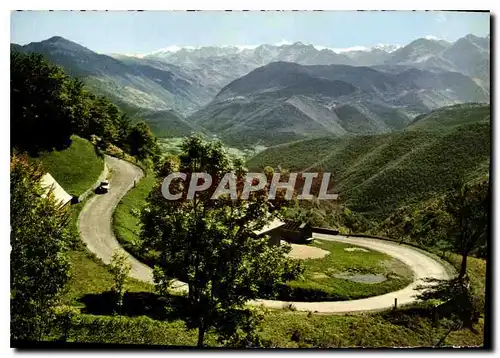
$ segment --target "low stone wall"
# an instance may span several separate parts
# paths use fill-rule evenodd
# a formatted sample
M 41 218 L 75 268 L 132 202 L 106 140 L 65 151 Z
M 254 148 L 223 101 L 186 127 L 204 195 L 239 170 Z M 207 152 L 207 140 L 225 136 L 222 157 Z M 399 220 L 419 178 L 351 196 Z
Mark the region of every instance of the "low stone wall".
M 312 230 L 313 232 L 327 234 L 338 235 L 342 235 L 348 237 L 354 237 L 371 238 L 398 243 L 400 243 L 400 241 L 394 238 L 387 237 L 367 234 L 340 234 L 338 230 L 325 228 L 313 227 Z M 406 244 L 405 245 L 414 247 L 425 251 L 428 251 L 428 249 L 419 245 L 409 242 L 402 242 L 402 244 Z
M 104 165 L 103 170 L 96 181 L 95 181 L 93 185 L 82 194 L 78 197 L 78 202 L 80 202 L 84 200 L 99 186 L 102 181 L 106 179 L 109 173 L 109 171 L 108 167 L 104 161 Z
M 312 232 L 327 234 L 337 235 L 339 234 L 339 230 L 333 229 L 324 228 L 316 227 L 312 227 Z

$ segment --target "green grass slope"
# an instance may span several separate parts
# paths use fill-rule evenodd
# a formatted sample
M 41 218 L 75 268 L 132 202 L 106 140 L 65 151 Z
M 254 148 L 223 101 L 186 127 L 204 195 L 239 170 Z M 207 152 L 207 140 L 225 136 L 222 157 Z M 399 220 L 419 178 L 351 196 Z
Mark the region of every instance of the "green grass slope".
M 490 106 L 491 105 L 475 103 L 463 104 L 441 108 L 426 114 L 416 117 L 408 127 L 408 130 L 443 131 L 452 130 L 456 127 L 465 124 L 478 123 L 489 123 L 491 111 Z
M 303 260 L 305 271 L 301 278 L 287 283 L 289 287 L 301 289 L 303 297 L 298 296 L 284 297 L 277 296 L 279 300 L 290 301 L 294 300 L 301 301 L 337 301 L 359 299 L 380 295 L 399 290 L 410 284 L 413 278 L 413 273 L 404 263 L 385 254 L 365 249 L 367 252 L 349 252 L 344 249 L 354 247 L 348 244 L 315 240 L 312 245 L 330 252 L 327 256 L 320 258 Z M 336 276 L 345 273 L 351 274 L 372 275 L 384 275 L 386 280 L 379 282 L 359 282 Z
M 456 106 L 445 110 L 448 120 L 447 130 L 420 130 L 414 127 L 410 130 L 379 135 L 313 139 L 270 148 L 250 159 L 247 165 L 252 170 L 258 170 L 268 165 L 274 167 L 279 165 L 292 171 L 323 171 L 332 173 L 333 189 L 337 192 L 350 208 L 358 212 L 382 216 L 403 205 L 412 204 L 428 199 L 449 189 L 457 181 L 466 181 L 488 173 L 491 150 L 489 115 L 489 106 L 474 106 L 472 115 L 470 107 Z M 432 113 L 427 117 L 422 118 L 414 124 L 422 128 L 434 128 L 433 122 L 447 122 L 443 119 L 436 118 L 436 113 Z M 463 120 L 464 116 L 471 120 Z
M 269 347 L 291 348 L 306 347 L 426 347 L 435 345 L 447 332 L 453 322 L 443 317 L 438 325 L 433 324 L 431 311 L 423 306 L 418 305 L 385 312 L 367 314 L 324 315 L 311 312 L 299 312 L 291 310 L 266 310 L 259 335 Z M 159 345 L 192 346 L 196 344 L 196 330 L 186 330 L 182 316 L 174 314 L 168 315 L 164 321 L 156 320 L 154 316 L 114 316 L 90 314 L 74 314 L 68 326 L 68 342 L 114 343 L 127 344 L 133 343 Z M 73 275 L 70 284 L 71 299 L 66 303 L 83 312 L 87 308 L 78 299 L 89 293 L 93 294 L 106 291 L 112 284 L 109 273 L 103 266 L 94 264 L 90 273 L 86 275 Z M 479 322 L 475 325 L 476 333 L 466 329 L 450 332 L 442 346 L 482 346 L 483 340 L 484 318 L 480 318 Z M 477 280 L 484 281 L 485 267 L 483 260 L 470 258 L 469 274 L 473 283 Z M 208 347 L 219 346 L 214 335 L 210 331 L 207 336 L 206 343 Z M 148 287 L 129 286 L 130 292 L 144 292 L 151 291 Z M 87 261 L 86 265 L 92 265 L 91 261 Z M 82 280 L 89 283 L 82 284 Z
M 114 231 L 120 243 L 124 246 L 126 250 L 138 256 L 138 244 L 140 229 L 140 219 L 139 215 L 141 210 L 146 203 L 146 199 L 149 193 L 152 189 L 155 183 L 155 177 L 153 173 L 148 173 L 148 175 L 140 180 L 137 184 L 135 188 L 131 189 L 122 199 L 118 205 L 113 215 L 113 225 Z
M 71 138 L 71 145 L 63 150 L 42 153 L 38 158 L 42 163 L 44 169 L 51 174 L 62 187 L 70 194 L 76 196 L 80 195 L 93 185 L 102 171 L 104 163 L 102 158 L 98 156 L 92 144 L 88 141 L 77 136 L 73 135 Z

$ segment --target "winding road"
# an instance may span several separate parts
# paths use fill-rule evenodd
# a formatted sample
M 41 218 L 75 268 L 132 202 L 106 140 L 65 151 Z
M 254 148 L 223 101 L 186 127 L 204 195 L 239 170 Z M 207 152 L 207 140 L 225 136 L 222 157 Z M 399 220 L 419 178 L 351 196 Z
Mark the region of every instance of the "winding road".
M 414 282 L 400 290 L 382 295 L 359 300 L 328 302 L 288 302 L 272 300 L 260 300 L 250 301 L 251 305 L 261 305 L 271 308 L 282 308 L 291 303 L 299 311 L 308 311 L 333 314 L 338 313 L 373 311 L 381 310 L 393 307 L 396 297 L 399 306 L 415 302 L 415 287 L 423 282 L 423 278 L 429 277 L 444 279 L 449 277 L 449 270 L 441 262 L 434 259 L 429 255 L 412 247 L 378 239 L 314 233 L 312 237 L 323 240 L 343 242 L 381 252 L 389 255 L 405 263 L 414 273 Z M 143 175 L 142 170 L 131 163 L 112 157 L 106 156 L 105 160 L 111 172 L 109 193 L 102 195 L 96 195 L 89 200 L 81 211 L 78 222 L 82 240 L 86 243 L 88 249 L 108 265 L 115 251 L 120 251 L 126 254 L 132 267 L 130 276 L 141 281 L 152 283 L 152 269 L 136 259 L 120 246 L 113 232 L 112 225 L 113 212 L 121 199 Z M 186 290 L 188 285 L 177 280 L 174 284 L 174 290 Z

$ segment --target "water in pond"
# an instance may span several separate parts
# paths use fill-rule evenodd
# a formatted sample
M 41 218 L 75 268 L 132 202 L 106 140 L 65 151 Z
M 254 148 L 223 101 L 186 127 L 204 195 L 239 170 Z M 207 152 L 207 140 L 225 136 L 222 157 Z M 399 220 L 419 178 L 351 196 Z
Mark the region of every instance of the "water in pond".
M 371 284 L 380 283 L 386 280 L 387 280 L 386 276 L 382 274 L 363 274 L 347 272 L 343 272 L 339 273 L 332 275 L 337 278 L 349 280 L 354 282 Z

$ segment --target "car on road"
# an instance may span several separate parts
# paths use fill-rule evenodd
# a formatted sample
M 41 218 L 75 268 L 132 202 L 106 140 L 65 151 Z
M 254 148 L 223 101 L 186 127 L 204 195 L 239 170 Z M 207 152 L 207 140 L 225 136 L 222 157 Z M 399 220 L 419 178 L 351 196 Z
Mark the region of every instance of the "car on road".
M 107 193 L 109 191 L 110 185 L 108 180 L 105 180 L 101 182 L 99 186 L 96 190 L 99 193 Z

